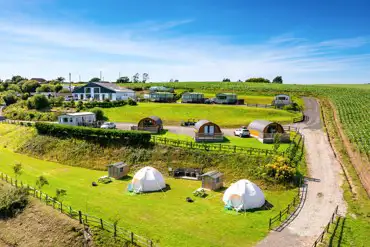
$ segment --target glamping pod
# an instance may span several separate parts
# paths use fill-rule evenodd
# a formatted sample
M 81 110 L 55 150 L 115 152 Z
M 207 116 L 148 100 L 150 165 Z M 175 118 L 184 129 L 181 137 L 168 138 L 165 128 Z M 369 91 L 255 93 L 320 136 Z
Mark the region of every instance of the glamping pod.
M 195 135 L 194 137 L 196 142 L 206 142 L 219 141 L 223 141 L 223 134 L 219 126 L 218 125 L 207 120 L 201 120 L 196 123 L 194 127 L 195 129 Z
M 149 116 L 151 117 L 147 117 L 140 120 L 137 126 L 131 126 L 131 130 L 150 131 L 148 132 L 154 133 L 158 133 L 162 131 L 163 129 L 163 125 L 162 121 L 159 117 L 153 116 Z
M 236 104 L 237 102 L 237 95 L 233 93 L 217 93 L 216 96 L 215 100 L 214 100 L 216 104 Z
M 182 99 L 181 102 L 184 103 L 204 103 L 205 99 L 204 98 L 204 94 L 202 93 L 191 92 L 187 92 L 182 95 Z
M 231 185 L 225 192 L 223 198 L 223 202 L 225 203 L 225 207 L 233 208 L 238 211 L 245 210 L 262 207 L 265 203 L 265 198 L 263 193 L 261 189 L 255 184 L 246 179 L 242 179 Z
M 280 108 L 286 105 L 290 105 L 292 103 L 291 98 L 289 95 L 281 94 L 279 95 L 277 95 L 274 97 L 273 104 L 274 105 L 279 108 Z
M 285 133 L 283 126 L 278 123 L 266 121 L 267 120 L 255 120 L 249 124 L 248 129 L 250 131 L 250 135 L 256 138 L 263 143 L 273 143 L 276 134 L 280 134 L 280 141 L 283 142 L 288 142 L 290 141 L 290 137 L 289 133 Z
M 131 185 L 131 190 L 137 193 L 144 192 L 160 191 L 166 187 L 165 181 L 161 173 L 156 169 L 152 167 L 145 167 L 141 169 L 134 175 Z

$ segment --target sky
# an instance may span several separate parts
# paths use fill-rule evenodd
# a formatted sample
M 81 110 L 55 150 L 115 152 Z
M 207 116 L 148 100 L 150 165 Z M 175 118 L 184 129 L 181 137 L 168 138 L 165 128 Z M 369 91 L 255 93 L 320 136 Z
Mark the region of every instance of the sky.
M 232 81 L 243 80 L 252 77 L 264 77 L 271 80 L 276 76 L 282 76 L 285 83 L 309 84 L 326 83 L 370 83 L 370 2 L 366 0 L 312 0 L 308 1 L 286 0 L 227 0 L 176 0 L 102 0 L 0 0 L 0 79 L 5 79 L 18 74 L 28 78 L 35 77 L 53 79 L 61 75 L 67 79 L 70 72 L 74 81 L 87 81 L 93 77 L 99 77 L 101 72 L 104 80 L 114 81 L 120 76 L 132 77 L 136 73 L 148 73 L 151 81 L 156 82 L 173 80 L 186 81 L 218 81 L 229 77 Z

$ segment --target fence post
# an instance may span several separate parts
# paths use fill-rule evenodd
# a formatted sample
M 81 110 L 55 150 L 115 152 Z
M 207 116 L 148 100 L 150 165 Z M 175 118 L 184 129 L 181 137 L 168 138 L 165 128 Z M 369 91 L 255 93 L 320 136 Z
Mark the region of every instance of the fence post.
M 271 227 L 272 221 L 270 217 L 269 222 L 269 230 L 271 230 Z
M 288 215 L 290 212 L 290 205 L 289 203 L 287 210 Z
M 70 205 L 69 208 L 70 216 L 72 216 L 72 209 Z
M 280 210 L 279 215 L 279 220 L 281 221 L 282 214 Z
M 234 154 L 236 151 L 236 145 L 234 145 Z
M 82 214 L 80 210 L 79 212 L 79 221 L 81 225 L 82 223 Z
M 153 245 L 153 241 L 151 239 L 150 241 L 150 247 L 154 246 Z
M 45 201 L 47 206 L 48 202 L 48 195 L 46 195 L 46 200 Z
M 117 235 L 117 233 L 116 229 L 117 225 L 115 224 L 113 224 L 114 228 L 114 237 L 118 236 Z
M 60 204 L 60 212 L 63 213 L 63 205 L 61 201 Z
M 103 222 L 103 221 L 104 220 L 100 219 L 101 228 L 104 229 Z
M 134 244 L 134 234 L 135 233 L 131 232 L 131 243 Z

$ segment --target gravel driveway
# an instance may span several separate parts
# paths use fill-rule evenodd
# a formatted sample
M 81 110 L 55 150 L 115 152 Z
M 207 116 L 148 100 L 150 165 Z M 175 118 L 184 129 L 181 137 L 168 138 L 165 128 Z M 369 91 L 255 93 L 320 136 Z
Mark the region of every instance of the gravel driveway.
M 328 222 L 336 206 L 339 205 L 339 213 L 344 215 L 346 211 L 346 204 L 344 201 L 341 186 L 343 179 L 341 167 L 334 155 L 333 151 L 330 146 L 326 134 L 322 129 L 320 115 L 320 107 L 317 101 L 313 98 L 304 98 L 305 106 L 306 107 L 305 114 L 309 118 L 305 122 L 293 125 L 301 128 L 305 138 L 305 145 L 307 153 L 307 163 L 310 177 L 316 180 L 307 179 L 307 194 L 305 202 L 301 210 L 295 219 L 285 228 L 281 232 L 273 231 L 263 240 L 256 246 L 264 247 L 311 246 Z

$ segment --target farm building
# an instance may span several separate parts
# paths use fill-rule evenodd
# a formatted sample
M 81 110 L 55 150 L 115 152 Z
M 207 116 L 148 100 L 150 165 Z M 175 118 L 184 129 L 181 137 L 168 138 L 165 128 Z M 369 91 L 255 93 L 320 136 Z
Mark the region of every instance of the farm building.
M 236 104 L 237 102 L 237 95 L 233 93 L 218 93 L 217 95 L 216 93 L 215 103 L 220 104 Z
M 223 174 L 219 172 L 215 171 L 211 171 L 201 175 L 202 179 L 202 188 L 212 190 L 217 190 L 223 187 Z
M 152 92 L 167 92 L 174 93 L 174 88 L 170 88 L 162 86 L 153 86 L 149 88 L 149 91 Z
M 165 92 L 151 92 L 151 93 L 144 95 L 144 98 L 148 99 L 153 102 L 172 102 L 174 99 L 174 95 L 173 93 Z
M 75 88 L 72 93 L 73 93 L 73 97 L 77 100 L 91 100 L 93 99 L 98 101 L 102 101 L 108 99 L 113 101 L 120 100 L 136 99 L 136 92 L 130 89 L 124 88 L 112 83 L 91 82 L 86 85 L 81 87 Z
M 273 101 L 273 105 L 277 106 L 278 107 L 282 107 L 286 105 L 290 105 L 292 103 L 291 99 L 289 95 L 282 94 L 280 95 L 275 96 L 274 100 Z
M 245 210 L 262 207 L 265 203 L 265 198 L 263 193 L 261 189 L 257 185 L 250 181 L 245 179 L 242 179 L 231 185 L 225 192 L 223 196 L 223 200 L 225 204 L 225 207 L 232 208 L 238 211 Z
M 283 126 L 278 123 L 266 121 L 267 120 L 255 120 L 249 124 L 248 129 L 250 131 L 250 135 L 256 138 L 263 143 L 273 143 L 276 134 L 280 134 L 280 141 L 283 142 L 288 142 L 290 141 L 290 137 L 289 133 L 285 133 Z
M 159 191 L 165 188 L 166 186 L 164 178 L 162 174 L 156 169 L 152 167 L 145 167 L 141 169 L 134 175 L 134 176 L 130 185 L 129 186 L 129 190 L 135 192 L 135 193 L 146 192 Z
M 201 120 L 196 123 L 194 127 L 195 129 L 195 134 L 194 138 L 196 142 L 206 142 L 219 141 L 223 141 L 223 133 L 218 125 L 207 120 Z
M 191 92 L 187 92 L 182 95 L 182 103 L 204 103 L 204 94 L 202 93 Z
M 153 116 L 149 116 L 151 117 L 147 117 L 140 120 L 137 126 L 131 126 L 131 130 L 150 131 L 148 132 L 154 133 L 158 133 L 162 131 L 163 129 L 163 125 L 162 121 L 159 117 Z
M 126 164 L 122 162 L 118 162 L 118 163 L 111 164 L 107 166 L 108 168 L 108 176 L 113 178 L 118 179 L 125 177 L 128 173 L 130 169 L 129 165 Z
M 63 124 L 71 125 L 76 126 L 87 125 L 91 125 L 95 123 L 96 121 L 96 116 L 94 113 L 90 112 L 78 112 L 76 113 L 69 113 L 62 115 L 58 116 L 58 123 Z

